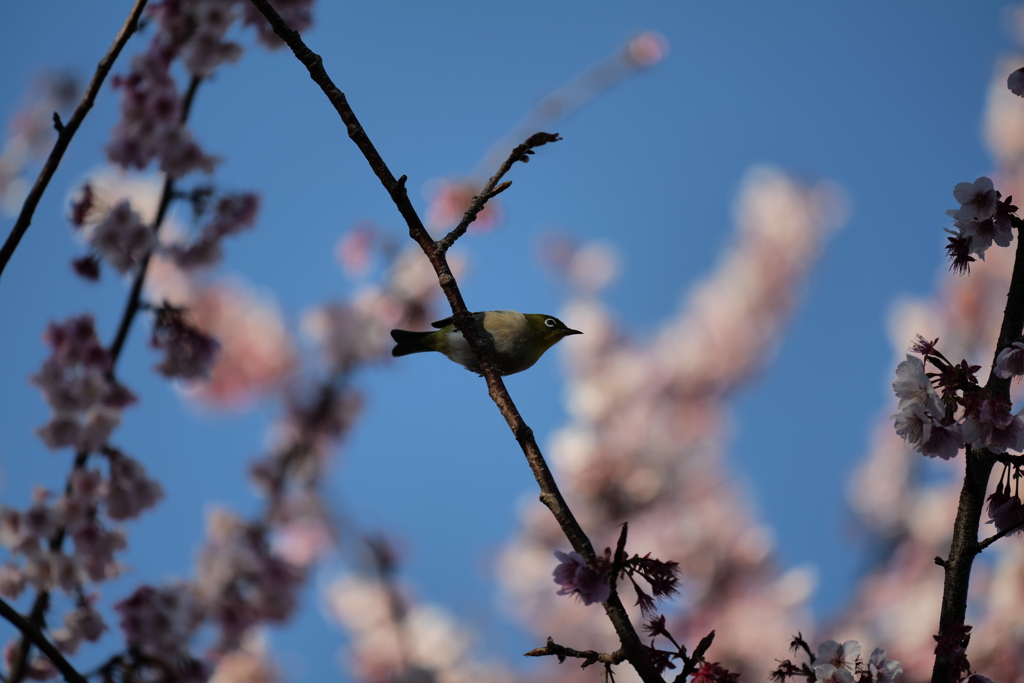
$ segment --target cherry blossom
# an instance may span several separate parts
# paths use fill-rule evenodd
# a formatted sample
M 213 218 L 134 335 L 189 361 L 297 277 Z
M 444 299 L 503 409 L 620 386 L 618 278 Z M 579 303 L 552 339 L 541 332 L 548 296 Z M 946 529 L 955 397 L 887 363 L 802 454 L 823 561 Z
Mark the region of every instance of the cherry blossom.
M 566 595 L 575 594 L 586 605 L 597 603 L 602 603 L 608 599 L 611 591 L 608 575 L 590 567 L 582 556 L 574 551 L 567 554 L 556 550 L 554 555 L 561 561 L 553 572 L 554 582 L 560 585 L 558 595 Z

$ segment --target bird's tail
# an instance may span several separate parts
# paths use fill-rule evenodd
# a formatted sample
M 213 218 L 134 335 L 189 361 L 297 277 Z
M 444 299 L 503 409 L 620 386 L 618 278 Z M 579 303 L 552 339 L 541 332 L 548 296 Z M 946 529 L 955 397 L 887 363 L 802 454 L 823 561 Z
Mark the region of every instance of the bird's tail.
M 395 340 L 396 344 L 392 351 L 392 356 L 397 357 L 422 352 L 432 351 L 433 349 L 423 344 L 424 338 L 435 333 L 434 331 L 424 332 L 418 332 L 395 329 L 391 331 L 391 337 Z

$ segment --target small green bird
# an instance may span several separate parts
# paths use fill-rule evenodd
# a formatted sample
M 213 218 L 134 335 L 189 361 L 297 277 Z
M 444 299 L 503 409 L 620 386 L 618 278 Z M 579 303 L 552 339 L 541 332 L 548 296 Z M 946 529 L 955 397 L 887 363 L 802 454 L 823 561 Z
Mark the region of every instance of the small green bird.
M 496 311 L 478 312 L 473 314 L 477 328 L 490 339 L 492 351 L 500 372 L 504 376 L 524 371 L 533 365 L 552 346 L 566 336 L 583 333 L 569 328 L 555 317 L 542 314 L 523 314 L 516 311 Z M 397 357 L 420 352 L 436 351 L 472 371 L 482 375 L 477 361 L 468 344 L 453 323 L 453 318 L 449 317 L 431 324 L 437 331 L 418 332 L 395 329 L 390 332 L 396 343 L 391 355 Z

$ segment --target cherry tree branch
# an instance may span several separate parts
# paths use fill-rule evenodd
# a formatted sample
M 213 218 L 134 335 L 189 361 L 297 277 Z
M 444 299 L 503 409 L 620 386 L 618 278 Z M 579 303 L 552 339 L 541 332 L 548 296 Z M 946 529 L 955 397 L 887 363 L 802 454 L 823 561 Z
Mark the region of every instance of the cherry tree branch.
M 27 620 L 8 603 L 0 598 L 0 615 L 21 631 L 23 637 L 40 649 L 61 673 L 68 683 L 86 683 L 86 678 L 81 674 L 68 662 L 54 645 L 48 640 L 39 627 Z
M 130 328 L 140 306 L 141 292 L 152 253 L 146 255 L 140 264 L 126 303 L 115 337 L 109 349 L 111 360 L 109 374 L 112 378 Z M 23 636 L 14 655 L 9 676 L 9 683 L 19 683 L 24 677 L 32 642 L 29 638 Z M 174 181 L 169 175 L 165 180 L 156 217 L 151 228 L 155 235 L 159 231 L 171 200 L 174 196 Z M 30 623 L 38 628 L 45 625 L 45 615 L 49 608 L 49 591 L 43 590 L 37 593 L 29 617 Z M 182 124 L 187 120 L 201 77 L 193 76 L 183 101 L 181 120 Z M 86 450 L 77 453 L 65 487 L 66 492 L 70 491 L 72 478 L 75 472 L 85 467 L 90 454 Z M 62 527 L 48 540 L 51 552 L 60 552 L 66 533 L 66 527 Z
M 591 542 L 568 507 L 538 446 L 532 430 L 525 422 L 505 387 L 488 346 L 478 333 L 446 258 L 445 250 L 460 236 L 455 234 L 450 241 L 436 242 L 430 237 L 407 194 L 405 176 L 396 179 L 374 146 L 348 103 L 345 95 L 333 82 L 323 66 L 322 58 L 309 49 L 296 31 L 292 30 L 266 0 L 252 0 L 253 5 L 264 15 L 277 35 L 285 42 L 308 71 L 311 78 L 323 91 L 345 125 L 349 136 L 359 149 L 393 201 L 408 226 L 410 237 L 417 242 L 435 270 L 440 285 L 451 307 L 454 322 L 477 358 L 491 398 L 495 402 L 521 447 L 541 490 L 540 499 L 552 512 L 572 546 L 591 564 L 597 559 Z M 613 591 L 604 608 L 616 631 L 625 656 L 645 683 L 659 683 L 663 680 L 645 656 L 641 642 L 617 594 Z M 476 216 L 475 205 L 482 207 L 489 197 L 486 193 L 478 196 L 462 220 L 467 227 Z M 510 156 L 507 166 L 519 159 Z M 544 142 L 554 141 L 554 137 L 548 135 Z
M 108 52 L 100 61 L 89 85 L 76 109 L 66 124 L 62 124 L 55 114 L 55 126 L 58 131 L 58 138 L 25 201 L 8 238 L 0 249 L 0 277 L 30 224 L 34 212 L 72 139 L 92 106 L 105 79 L 130 36 L 137 30 L 139 18 L 148 0 L 136 0 L 134 5 Z
M 560 645 L 554 642 L 549 636 L 545 645 L 523 654 L 528 657 L 556 656 L 561 664 L 568 657 L 585 659 L 580 668 L 586 668 L 594 663 L 601 662 L 607 664 L 619 664 L 627 658 L 621 649 L 612 653 L 602 653 L 592 650 L 581 651 Z
M 941 639 L 963 627 L 966 616 L 968 590 L 973 562 L 979 551 L 978 532 L 991 472 L 998 455 L 984 449 L 974 450 L 968 445 L 965 456 L 966 462 L 964 480 L 953 530 L 953 537 L 948 557 L 942 564 L 945 576 L 938 634 Z M 1000 378 L 995 373 L 995 360 L 1001 351 L 1020 338 L 1024 325 L 1024 229 L 1024 222 L 1014 216 L 1013 223 L 1018 230 L 1016 255 L 999 336 L 993 358 L 992 369 L 986 387 L 997 398 L 1009 401 L 1010 378 Z M 931 679 L 932 683 L 956 683 L 959 677 L 949 650 L 940 646 L 936 650 L 936 656 Z M 986 547 L 994 538 L 981 547 Z

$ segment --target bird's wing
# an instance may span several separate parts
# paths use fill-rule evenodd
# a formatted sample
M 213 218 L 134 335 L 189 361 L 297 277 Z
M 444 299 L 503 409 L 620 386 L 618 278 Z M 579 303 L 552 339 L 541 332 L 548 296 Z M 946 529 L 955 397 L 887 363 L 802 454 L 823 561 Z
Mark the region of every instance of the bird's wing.
M 441 329 L 453 323 L 453 315 L 444 319 L 431 323 L 431 326 L 437 329 Z M 472 314 L 477 323 L 481 325 L 484 316 L 484 312 L 478 312 Z

